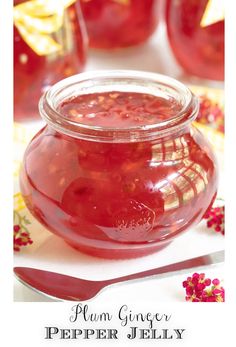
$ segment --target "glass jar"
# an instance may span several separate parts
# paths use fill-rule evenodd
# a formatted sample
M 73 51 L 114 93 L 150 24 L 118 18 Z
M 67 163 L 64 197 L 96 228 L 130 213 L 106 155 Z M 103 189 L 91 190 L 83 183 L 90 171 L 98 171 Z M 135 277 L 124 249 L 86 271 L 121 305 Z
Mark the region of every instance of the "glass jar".
M 81 5 L 88 33 L 90 47 L 105 49 L 111 49 L 136 45 L 147 40 L 156 29 L 158 21 L 158 13 L 159 11 L 157 7 L 158 1 L 156 0 L 81 0 Z
M 168 35 L 170 44 L 175 57 L 184 70 L 191 75 L 210 80 L 224 81 L 224 23 L 223 16 L 221 16 L 214 18 L 211 14 L 213 10 L 212 7 L 213 0 L 211 3 L 207 0 L 167 0 L 166 17 Z M 209 17 L 208 24 L 203 18 Z
M 217 172 L 216 161 L 209 144 L 202 134 L 191 124 L 198 112 L 198 101 L 188 88 L 181 83 L 166 76 L 145 72 L 112 70 L 84 73 L 68 78 L 52 86 L 41 99 L 39 107 L 41 115 L 47 124 L 33 139 L 26 149 L 20 180 L 21 191 L 27 206 L 36 219 L 48 229 L 82 252 L 97 256 L 112 258 L 125 258 L 141 256 L 151 253 L 165 246 L 178 235 L 198 223 L 214 199 L 217 188 Z
M 87 39 L 84 22 L 81 15 L 80 2 L 73 0 L 66 0 L 60 3 L 56 0 L 33 0 L 29 1 L 21 0 L 14 0 L 14 89 L 14 117 L 16 121 L 25 121 L 39 117 L 38 110 L 38 102 L 42 93 L 57 81 L 82 71 L 85 64 L 87 44 Z

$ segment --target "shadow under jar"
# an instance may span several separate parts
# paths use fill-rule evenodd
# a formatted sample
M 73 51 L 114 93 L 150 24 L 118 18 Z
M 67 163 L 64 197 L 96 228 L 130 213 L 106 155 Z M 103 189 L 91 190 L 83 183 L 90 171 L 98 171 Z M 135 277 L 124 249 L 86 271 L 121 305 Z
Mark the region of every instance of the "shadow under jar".
M 198 112 L 198 101 L 189 89 L 179 82 L 166 76 L 143 72 L 113 70 L 85 73 L 68 78 L 54 85 L 41 99 L 39 107 L 41 115 L 47 124 L 32 140 L 25 152 L 23 166 L 20 177 L 21 190 L 27 206 L 33 215 L 49 230 L 62 238 L 71 245 L 81 251 L 96 256 L 111 258 L 126 258 L 146 255 L 162 248 L 184 231 L 197 224 L 213 201 L 217 191 L 217 170 L 215 158 L 208 142 L 198 130 L 191 125 Z
M 224 20 L 210 15 L 214 12 L 213 5 L 213 1 L 205 0 L 167 0 L 166 13 L 166 19 L 169 42 L 176 59 L 183 69 L 189 74 L 208 80 L 223 81 L 224 79 Z M 207 17 L 209 18 L 207 23 Z
M 38 118 L 38 101 L 43 92 L 56 82 L 64 78 L 75 74 L 82 71 L 86 62 L 87 40 L 85 25 L 81 13 L 80 4 L 79 0 L 65 0 L 62 4 L 55 0 L 44 0 L 40 1 L 34 0 L 29 1 L 21 0 L 14 0 L 14 119 L 17 121 L 25 121 Z
M 133 46 L 144 42 L 152 35 L 156 28 L 159 20 L 159 16 L 158 0 L 81 0 L 81 6 L 87 29 L 89 38 L 89 44 L 91 48 L 106 49 L 112 49 Z

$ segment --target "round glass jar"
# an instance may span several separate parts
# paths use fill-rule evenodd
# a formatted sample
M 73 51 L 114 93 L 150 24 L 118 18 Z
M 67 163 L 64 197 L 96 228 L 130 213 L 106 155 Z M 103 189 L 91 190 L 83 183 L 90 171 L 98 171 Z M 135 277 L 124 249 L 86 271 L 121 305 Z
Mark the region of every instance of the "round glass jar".
M 217 173 L 216 160 L 209 144 L 202 134 L 191 124 L 198 112 L 198 101 L 188 88 L 181 83 L 169 77 L 152 73 L 122 70 L 83 73 L 66 79 L 52 86 L 41 99 L 39 105 L 41 115 L 47 124 L 32 140 L 26 150 L 20 178 L 21 191 L 27 206 L 36 219 L 48 229 L 82 252 L 97 256 L 112 258 L 126 258 L 146 255 L 164 247 L 178 235 L 199 222 L 213 201 L 217 191 Z
M 89 44 L 91 48 L 108 49 L 112 49 L 133 46 L 142 43 L 148 39 L 156 29 L 159 19 L 158 0 L 81 0 L 81 6 L 87 29 L 89 38 Z
M 213 18 L 208 23 L 204 23 L 204 15 L 210 14 L 211 8 L 209 8 L 209 0 L 167 0 L 166 15 L 166 19 L 168 36 L 171 47 L 177 61 L 186 72 L 192 75 L 205 79 L 219 81 L 224 81 L 224 19 L 214 21 Z
M 40 1 L 34 0 L 14 0 L 14 119 L 17 121 L 25 121 L 38 118 L 38 101 L 43 92 L 56 82 L 64 78 L 75 74 L 82 71 L 86 62 L 87 40 L 87 36 L 84 22 L 81 13 L 80 3 L 79 0 L 66 0 L 60 3 L 56 0 L 44 0 Z

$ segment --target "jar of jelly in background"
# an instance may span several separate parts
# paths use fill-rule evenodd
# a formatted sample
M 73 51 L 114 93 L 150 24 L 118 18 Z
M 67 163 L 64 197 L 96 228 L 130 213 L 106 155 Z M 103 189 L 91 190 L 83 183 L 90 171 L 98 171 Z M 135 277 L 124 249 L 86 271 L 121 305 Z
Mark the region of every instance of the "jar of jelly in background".
M 155 0 L 81 0 L 81 5 L 88 33 L 90 47 L 104 49 L 112 49 L 131 46 L 139 44 L 147 40 L 156 29 L 159 17 L 159 10 L 157 6 L 159 1 Z
M 151 73 L 123 70 L 106 71 L 83 73 L 66 79 L 54 85 L 42 96 L 39 107 L 41 115 L 47 124 L 32 140 L 26 150 L 20 178 L 21 191 L 27 206 L 36 219 L 49 230 L 80 251 L 96 256 L 111 258 L 128 258 L 146 255 L 165 247 L 173 239 L 199 222 L 215 198 L 217 189 L 217 167 L 215 157 L 207 140 L 192 124 L 198 113 L 198 99 L 181 83 L 166 76 Z
M 208 80 L 224 81 L 224 21 L 223 2 L 212 0 L 167 0 L 166 15 L 166 20 L 168 36 L 170 45 L 176 59 L 182 68 L 189 74 Z
M 38 117 L 38 102 L 41 94 L 53 84 L 61 79 L 79 72 L 83 70 L 86 60 L 87 40 L 87 36 L 85 27 L 81 13 L 80 2 L 73 0 L 64 0 L 62 3 L 55 0 L 33 0 L 29 1 L 19 0 L 14 0 L 14 117 L 16 121 L 26 121 Z

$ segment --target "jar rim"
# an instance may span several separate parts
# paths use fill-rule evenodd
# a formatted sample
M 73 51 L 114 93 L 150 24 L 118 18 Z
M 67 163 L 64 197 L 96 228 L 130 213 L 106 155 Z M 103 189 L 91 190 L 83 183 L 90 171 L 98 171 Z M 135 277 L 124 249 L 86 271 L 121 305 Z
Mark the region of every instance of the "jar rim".
M 48 89 L 42 96 L 39 102 L 39 111 L 41 116 L 51 127 L 57 131 L 76 138 L 98 141 L 111 142 L 143 141 L 165 136 L 168 134 L 178 131 L 183 128 L 195 119 L 198 113 L 199 105 L 197 97 L 193 94 L 189 88 L 182 83 L 168 76 L 151 72 L 131 70 L 99 70 L 81 73 L 64 79 L 58 82 Z M 78 122 L 67 118 L 59 112 L 57 108 L 58 104 L 72 97 L 82 94 L 90 94 L 92 90 L 100 91 L 102 86 L 112 92 L 119 90 L 121 88 L 121 84 L 128 87 L 129 91 L 134 91 L 134 88 L 145 89 L 147 94 L 154 94 L 154 92 L 170 93 L 170 91 L 181 99 L 181 109 L 177 111 L 175 116 L 157 123 L 124 127 L 107 127 L 91 125 Z

